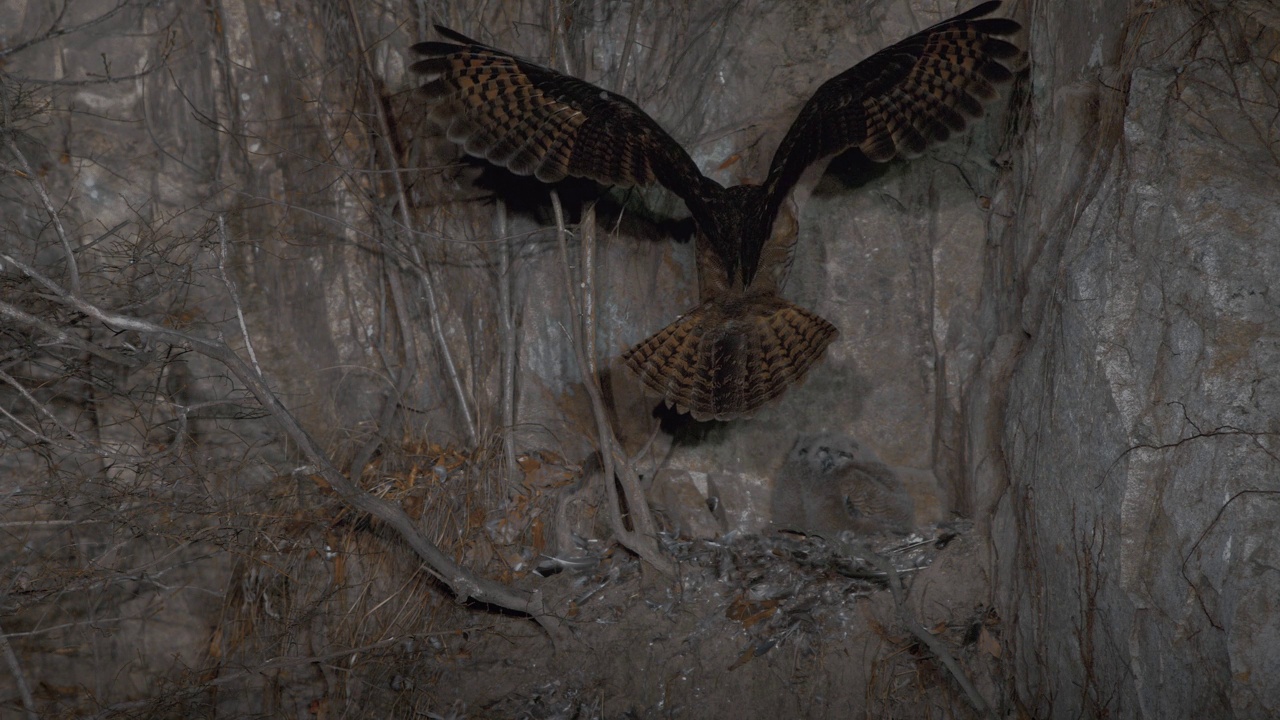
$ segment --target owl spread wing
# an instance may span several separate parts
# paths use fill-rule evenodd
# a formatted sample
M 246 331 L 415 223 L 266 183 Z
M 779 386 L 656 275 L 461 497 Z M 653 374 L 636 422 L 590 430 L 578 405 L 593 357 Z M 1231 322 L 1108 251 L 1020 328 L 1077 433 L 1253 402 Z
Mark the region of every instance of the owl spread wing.
M 821 158 L 854 147 L 876 162 L 918 152 L 964 128 L 967 119 L 982 114 L 981 101 L 995 95 L 992 84 L 1012 77 L 1000 60 L 1017 56 L 1019 49 L 998 37 L 1020 30 L 1012 20 L 983 18 L 1001 5 L 996 0 L 932 27 L 874 55 L 822 85 L 801 112 L 776 151 L 765 185 L 724 188 L 702 175 L 685 150 L 630 100 L 436 26 L 450 42 L 424 42 L 412 48 L 426 57 L 413 67 L 430 77 L 423 89 L 434 104 L 431 115 L 470 153 L 512 170 L 550 183 L 573 175 L 612 185 L 662 184 L 686 202 L 708 244 L 699 251 L 702 304 L 624 354 L 624 360 L 650 390 L 697 419 L 730 419 L 749 415 L 802 379 L 837 333 L 831 323 L 777 295 L 796 236 L 794 217 L 778 224 L 780 208 L 806 168 Z
M 985 18 L 1001 6 L 1000 0 L 992 0 L 922 31 L 872 55 L 824 83 L 807 102 L 777 148 L 765 183 L 770 213 L 774 211 L 810 164 L 825 157 L 856 147 L 872 161 L 885 162 L 900 155 L 912 156 L 966 128 L 967 120 L 983 115 L 983 102 L 997 96 L 993 85 L 1011 79 L 1010 69 L 1000 62 L 1021 55 L 1020 48 L 1000 37 L 1017 33 L 1021 26 L 1008 18 Z M 759 258 L 759 247 L 742 246 L 742 264 L 753 274 Z
M 884 162 L 900 155 L 912 156 L 966 128 L 967 120 L 983 115 L 982 102 L 997 96 L 993 84 L 1008 81 L 1012 72 L 1000 62 L 1021 54 L 1018 47 L 1000 38 L 1020 31 L 1020 24 L 1007 18 L 983 18 L 1000 7 L 1000 0 L 992 0 L 956 17 L 946 20 L 876 53 L 820 86 L 804 107 L 776 151 L 769 171 L 769 184 L 785 192 L 787 181 L 794 182 L 807 165 L 822 157 L 857 147 L 873 161 Z
M 604 89 L 477 42 L 447 28 L 436 26 L 437 31 L 454 42 L 422 42 L 411 48 L 426 57 L 412 67 L 430 79 L 423 89 L 434 105 L 430 116 L 446 128 L 448 139 L 462 145 L 467 152 L 522 175 L 533 175 L 543 182 L 556 182 L 568 176 L 582 177 L 608 185 L 643 186 L 658 182 L 685 200 L 695 212 L 703 202 L 706 180 L 685 150 L 631 100 Z

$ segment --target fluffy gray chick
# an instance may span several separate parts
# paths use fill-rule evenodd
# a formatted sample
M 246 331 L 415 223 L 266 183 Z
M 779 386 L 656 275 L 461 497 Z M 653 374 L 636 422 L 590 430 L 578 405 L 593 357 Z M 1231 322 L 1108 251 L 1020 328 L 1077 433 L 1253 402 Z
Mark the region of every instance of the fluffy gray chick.
M 904 534 L 912 531 L 915 504 L 894 472 L 870 450 L 851 437 L 832 434 L 799 436 L 775 480 L 773 494 L 773 524 L 775 528 L 795 530 L 832 539 L 842 530 L 864 535 L 888 532 Z

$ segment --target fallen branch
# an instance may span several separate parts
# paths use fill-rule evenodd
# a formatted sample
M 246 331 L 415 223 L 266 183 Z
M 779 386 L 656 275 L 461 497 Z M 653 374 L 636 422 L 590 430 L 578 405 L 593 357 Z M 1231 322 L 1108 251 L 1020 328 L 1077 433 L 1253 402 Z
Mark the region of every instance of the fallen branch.
M 946 668 L 962 689 L 973 707 L 981 717 L 995 720 L 987 701 L 970 680 L 945 644 L 933 635 L 915 618 L 906 602 L 906 591 L 900 576 L 890 560 L 871 550 L 864 542 L 843 543 L 846 553 L 867 559 L 886 575 L 889 590 L 895 605 L 898 622 L 931 652 Z
M 473 600 L 529 615 L 543 627 L 558 646 L 565 635 L 563 625 L 544 608 L 540 592 L 528 593 L 479 576 L 453 562 L 426 537 L 402 508 L 365 492 L 338 469 L 270 388 L 266 380 L 224 343 L 179 331 L 141 319 L 109 312 L 71 293 L 30 266 L 6 254 L 0 254 L 0 260 L 10 264 L 50 291 L 53 300 L 72 308 L 114 329 L 137 332 L 150 338 L 201 354 L 222 363 L 250 392 L 297 445 L 321 479 L 345 504 L 380 520 L 393 530 L 422 558 L 430 572 L 453 591 L 459 603 Z

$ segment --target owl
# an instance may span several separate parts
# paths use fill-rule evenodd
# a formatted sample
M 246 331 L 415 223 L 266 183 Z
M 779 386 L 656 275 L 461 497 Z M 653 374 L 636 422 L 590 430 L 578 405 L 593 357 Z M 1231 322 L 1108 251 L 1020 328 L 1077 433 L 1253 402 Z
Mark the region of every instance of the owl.
M 781 296 L 799 230 L 792 196 L 798 184 L 815 182 L 818 174 L 807 169 L 850 149 L 877 163 L 915 154 L 965 128 L 968 120 L 983 115 L 983 102 L 996 97 L 994 85 L 1012 78 L 1005 62 L 1020 55 L 1019 48 L 1004 38 L 1020 31 L 1018 22 L 990 17 L 1002 4 L 995 0 L 926 29 L 872 55 L 821 85 L 806 103 L 778 146 L 763 182 L 726 188 L 704 175 L 686 151 L 635 103 L 620 95 L 476 41 L 445 27 L 435 27 L 448 41 L 421 42 L 411 49 L 425 57 L 412 67 L 428 79 L 422 88 L 431 106 L 430 116 L 467 152 L 516 173 L 551 183 L 573 176 L 617 186 L 661 185 L 685 201 L 696 226 L 699 304 L 623 354 L 625 363 L 652 394 L 697 420 L 726 420 L 749 416 L 806 376 L 838 332 L 830 322 Z
M 844 531 L 867 535 L 889 532 L 904 534 L 913 531 L 914 505 L 912 498 L 894 472 L 869 449 L 851 437 L 829 434 L 799 436 L 776 477 L 773 492 L 773 526 L 778 528 L 831 538 Z

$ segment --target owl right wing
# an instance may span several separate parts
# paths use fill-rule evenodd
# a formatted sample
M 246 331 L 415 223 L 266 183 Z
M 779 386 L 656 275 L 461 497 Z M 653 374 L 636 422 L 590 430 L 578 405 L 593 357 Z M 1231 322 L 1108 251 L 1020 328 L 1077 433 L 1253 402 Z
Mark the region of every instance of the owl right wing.
M 411 67 L 429 78 L 423 89 L 433 105 L 430 116 L 446 128 L 448 139 L 463 146 L 467 152 L 520 175 L 531 175 L 548 184 L 572 176 L 590 179 L 606 185 L 645 186 L 658 182 L 679 196 L 698 214 L 710 184 L 684 149 L 632 101 L 594 85 L 480 43 L 447 28 L 436 25 L 437 31 L 453 42 L 421 42 L 411 48 L 426 57 Z
M 1022 54 L 1021 48 L 1002 38 L 1018 33 L 1022 27 L 1011 18 L 987 17 L 1001 7 L 1001 0 L 991 0 L 955 17 L 945 20 L 879 51 L 822 84 L 805 105 L 776 149 L 765 184 L 769 214 L 774 213 L 807 168 L 818 160 L 856 147 L 871 161 L 885 162 L 899 156 L 913 156 L 965 129 L 968 120 L 982 116 L 984 102 L 996 97 L 995 85 L 1012 79 L 1012 73 L 1004 63 Z M 759 266 L 760 248 L 745 244 L 741 248 L 743 265 L 749 278 Z
M 801 111 L 775 153 L 769 173 L 769 183 L 783 190 L 814 160 L 856 147 L 872 160 L 882 163 L 900 155 L 912 156 L 966 128 L 968 119 L 983 116 L 982 103 L 997 97 L 993 85 L 1011 80 L 1011 70 L 1002 63 L 1022 54 L 1020 48 L 1002 38 L 1020 31 L 1020 24 L 1008 18 L 986 17 L 1001 7 L 1001 0 L 991 0 L 955 17 L 936 24 L 874 54 L 821 85 Z

